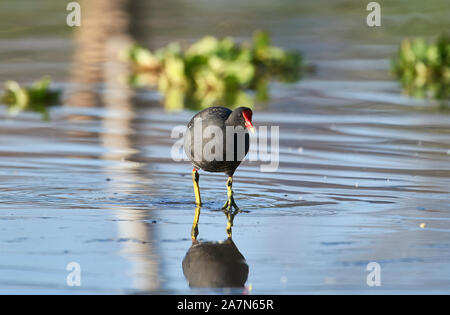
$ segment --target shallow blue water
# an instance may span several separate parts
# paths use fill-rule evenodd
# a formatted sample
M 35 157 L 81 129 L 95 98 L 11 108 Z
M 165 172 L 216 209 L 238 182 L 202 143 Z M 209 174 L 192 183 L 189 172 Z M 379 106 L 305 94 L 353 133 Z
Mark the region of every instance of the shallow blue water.
M 127 34 L 155 47 L 173 40 L 192 40 L 202 36 L 210 24 L 212 33 L 248 37 L 251 29 L 263 27 L 269 29 L 278 45 L 303 50 L 308 61 L 316 65 L 317 71 L 294 85 L 271 84 L 271 102 L 257 105 L 254 115 L 255 126 L 280 126 L 280 162 L 276 173 L 260 172 L 261 162 L 246 161 L 236 172 L 234 188 L 239 206 L 248 211 L 235 216 L 232 238 L 250 267 L 246 288 L 237 290 L 196 290 L 189 288 L 180 265 L 191 244 L 190 232 L 195 211 L 189 162 L 173 162 L 170 153 L 174 140 L 170 135 L 173 127 L 186 124 L 194 113 L 187 111 L 165 113 L 156 93 L 130 90 L 116 79 L 124 73 L 120 62 L 105 53 L 98 61 L 98 67 L 86 67 L 83 53 L 90 44 L 59 26 L 56 12 L 37 6 L 42 14 L 28 20 L 28 29 L 11 28 L 0 34 L 0 80 L 13 79 L 26 83 L 50 73 L 59 87 L 65 88 L 63 106 L 51 108 L 48 123 L 35 113 L 23 113 L 11 118 L 4 106 L 0 106 L 0 292 L 5 293 L 230 293 L 350 293 L 447 292 L 450 287 L 450 140 L 450 116 L 427 108 L 437 105 L 433 102 L 408 99 L 388 74 L 388 57 L 395 51 L 399 39 L 413 31 L 404 26 L 416 19 L 423 29 L 418 35 L 432 34 L 448 22 L 433 4 L 420 4 L 420 16 L 410 7 L 386 7 L 385 27 L 375 31 L 362 25 L 365 12 L 355 5 L 332 5 L 325 1 L 321 10 L 314 6 L 292 2 L 280 7 L 267 3 L 257 12 L 254 4 L 247 3 L 241 17 L 233 6 L 222 8 L 215 18 L 209 17 L 185 27 L 198 6 L 190 5 L 176 12 L 180 19 L 169 19 L 174 7 L 159 4 L 143 5 L 142 16 L 136 18 L 137 35 Z M 218 210 L 226 199 L 225 175 L 201 173 L 200 184 L 205 205 L 200 212 L 199 241 L 220 241 L 226 239 L 226 217 Z M 381 287 L 368 287 L 366 266 L 372 261 L 381 265 Z M 66 282 L 69 262 L 78 262 L 81 267 L 81 287 L 70 287 Z M 215 11 L 218 3 L 200 6 L 205 12 Z M 148 35 L 141 30 L 146 27 L 152 30 Z M 270 10 L 272 19 L 264 18 Z

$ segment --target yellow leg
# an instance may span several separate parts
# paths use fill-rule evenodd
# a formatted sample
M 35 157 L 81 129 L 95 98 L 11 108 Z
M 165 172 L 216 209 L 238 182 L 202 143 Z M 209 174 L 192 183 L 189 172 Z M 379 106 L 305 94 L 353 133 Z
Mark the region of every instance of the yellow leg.
M 199 234 L 198 227 L 200 212 L 200 206 L 197 206 L 195 210 L 194 220 L 193 223 L 191 233 L 191 237 L 192 241 L 196 241 L 198 234 Z
M 199 184 L 199 175 L 197 169 L 194 168 L 192 172 L 192 176 L 194 189 L 196 204 L 197 206 L 201 206 L 201 200 Z
M 231 211 L 233 207 L 237 210 L 239 211 L 239 209 L 234 200 L 233 194 L 232 185 L 233 180 L 231 176 L 229 176 L 226 184 L 227 186 L 227 197 L 228 197 L 227 201 L 222 208 L 223 209 L 227 209 L 225 210 Z
M 227 221 L 227 226 L 226 230 L 228 238 L 231 239 L 232 237 L 232 229 L 235 213 L 236 215 L 236 212 L 230 211 L 226 211 Z

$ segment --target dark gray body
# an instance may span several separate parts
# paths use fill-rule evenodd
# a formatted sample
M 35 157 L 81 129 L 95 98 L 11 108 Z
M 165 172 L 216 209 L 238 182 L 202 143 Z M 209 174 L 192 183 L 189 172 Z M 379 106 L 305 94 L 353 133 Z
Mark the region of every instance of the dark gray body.
M 239 251 L 231 239 L 228 239 L 220 243 L 212 242 L 194 243 L 185 256 L 182 263 L 183 272 L 191 287 L 210 288 L 239 287 L 243 287 L 247 280 L 249 269 L 244 257 Z
M 239 108 L 233 111 L 224 107 L 210 107 L 196 114 L 188 124 L 184 141 L 184 149 L 186 154 L 196 169 L 201 169 L 210 172 L 225 172 L 229 177 L 233 175 L 236 169 L 245 157 L 249 150 L 249 136 L 245 126 L 245 121 L 242 115 L 242 111 L 248 109 L 244 107 Z M 209 159 L 203 154 L 203 150 L 207 144 L 216 147 L 222 146 L 222 152 L 221 159 Z M 195 132 L 196 125 L 201 132 L 202 142 L 200 155 L 195 156 L 194 148 L 196 139 Z M 209 137 L 205 134 L 205 130 L 210 126 L 214 126 L 210 128 L 220 128 L 222 132 L 222 137 L 214 137 L 213 133 Z M 240 126 L 231 133 L 226 130 L 228 126 L 235 127 Z M 198 119 L 201 119 L 201 130 L 200 128 Z

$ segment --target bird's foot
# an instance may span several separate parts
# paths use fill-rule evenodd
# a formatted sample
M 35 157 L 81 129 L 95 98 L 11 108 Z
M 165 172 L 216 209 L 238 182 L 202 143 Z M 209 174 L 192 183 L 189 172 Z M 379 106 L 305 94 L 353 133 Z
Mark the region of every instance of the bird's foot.
M 196 241 L 197 239 L 198 233 L 199 235 L 198 225 L 200 213 L 200 206 L 197 206 L 195 210 L 194 220 L 193 223 L 191 231 L 191 237 L 192 241 Z
M 231 212 L 233 209 L 233 207 L 236 211 L 237 212 L 241 211 L 235 202 L 233 197 L 232 197 L 227 200 L 222 208 L 222 210 L 227 210 L 225 211 Z

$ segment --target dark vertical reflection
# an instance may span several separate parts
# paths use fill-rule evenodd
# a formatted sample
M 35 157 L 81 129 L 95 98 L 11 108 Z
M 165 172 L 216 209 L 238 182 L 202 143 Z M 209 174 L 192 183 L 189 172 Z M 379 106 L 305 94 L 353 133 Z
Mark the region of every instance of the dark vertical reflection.
M 118 53 L 133 41 L 130 31 L 138 32 L 132 22 L 137 18 L 132 15 L 137 13 L 130 4 L 139 1 L 117 0 L 102 0 L 88 1 L 80 1 L 82 12 L 82 25 L 75 30 L 74 47 L 75 51 L 70 80 L 76 87 L 66 103 L 73 106 L 94 107 L 103 106 L 105 110 L 101 117 L 101 131 L 98 138 L 105 151 L 99 158 L 109 162 L 102 165 L 106 178 L 112 178 L 107 187 L 109 193 L 123 193 L 135 189 L 138 184 L 144 180 L 141 176 L 144 172 L 142 164 L 133 162 L 133 156 L 139 152 L 134 142 L 136 133 L 135 126 L 136 110 L 133 101 L 134 92 L 121 81 L 128 73 L 127 65 L 118 60 Z M 117 218 L 118 238 L 124 241 L 121 253 L 131 264 L 131 272 L 124 271 L 131 275 L 133 290 L 152 291 L 159 289 L 159 280 L 157 258 L 153 244 L 153 232 L 147 223 L 149 218 L 148 210 L 135 209 L 117 204 L 112 206 Z M 70 115 L 68 120 L 91 120 L 93 116 Z M 87 136 L 76 132 L 78 137 Z
M 98 92 L 99 87 L 97 84 L 104 81 L 107 77 L 107 73 L 105 72 L 104 63 L 112 60 L 107 48 L 111 42 L 117 42 L 119 38 L 125 43 L 131 39 L 128 33 L 130 17 L 126 10 L 128 0 L 106 1 L 108 0 L 88 1 L 79 1 L 82 9 L 82 25 L 76 28 L 74 34 L 74 54 L 71 72 L 70 82 L 77 86 L 76 91 L 72 94 L 67 103 L 71 105 L 92 107 L 102 104 L 101 96 Z M 117 54 L 112 58 L 117 60 Z

